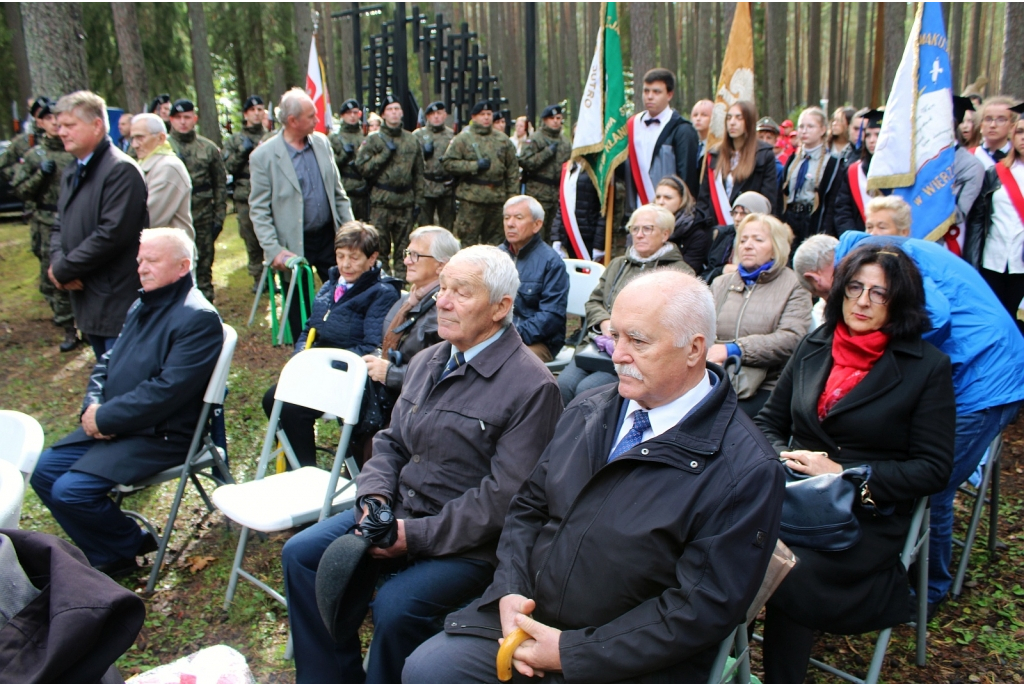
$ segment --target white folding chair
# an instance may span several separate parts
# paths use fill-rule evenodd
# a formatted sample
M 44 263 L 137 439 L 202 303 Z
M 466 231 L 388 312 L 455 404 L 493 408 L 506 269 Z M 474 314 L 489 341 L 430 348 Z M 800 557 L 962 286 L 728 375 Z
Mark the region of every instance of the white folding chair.
M 117 485 L 114 489 L 116 503 L 120 506 L 125 496 L 155 485 L 177 479 L 178 485 L 162 537 L 146 516 L 138 512 L 122 509 L 124 513 L 139 521 L 158 542 L 157 553 L 147 585 L 147 592 L 152 592 L 155 587 L 187 482 L 192 481 L 210 512 L 214 512 L 214 506 L 197 476 L 202 475 L 212 479 L 215 483 L 232 481 L 221 450 L 213 443 L 209 435 L 204 435 L 210 413 L 215 406 L 223 405 L 226 393 L 226 384 L 237 340 L 237 333 L 229 324 L 223 324 L 224 341 L 222 349 L 203 398 L 203 406 L 183 465 L 169 468 L 135 483 Z
M 962 551 L 957 570 L 951 589 L 951 594 L 955 599 L 961 594 L 966 573 L 985 505 L 989 505 L 988 540 L 988 551 L 991 559 L 995 557 L 999 543 L 997 536 L 998 530 L 998 515 L 1000 491 L 1000 471 L 1003 442 L 1001 432 L 991 443 L 988 450 L 988 457 L 982 472 L 982 479 L 977 488 L 970 489 L 967 483 L 959 487 L 959 491 L 975 499 L 967 533 L 963 541 L 954 538 L 952 542 L 961 547 Z
M 33 417 L 20 412 L 0 409 L 0 459 L 14 465 L 27 479 L 32 473 L 43 449 L 44 435 L 41 425 Z
M 585 334 L 586 324 L 586 311 L 585 306 L 605 270 L 604 265 L 586 260 L 570 259 L 564 259 L 565 267 L 569 275 L 570 283 L 566 313 L 581 317 L 580 333 L 575 343 L 570 342 L 563 347 L 554 360 L 545 364 L 552 373 L 558 373 L 567 366 L 573 355 L 576 346 Z
M 354 480 L 342 479 L 340 475 L 353 428 L 357 423 L 367 376 L 366 365 L 358 355 L 342 349 L 314 348 L 297 353 L 285 366 L 281 373 L 255 479 L 249 482 L 222 486 L 213 492 L 213 502 L 224 515 L 242 526 L 225 601 L 225 610 L 229 607 L 236 589 L 238 578 L 242 577 L 266 592 L 282 604 L 287 604 L 283 595 L 242 568 L 242 564 L 250 530 L 267 533 L 285 530 L 326 518 L 353 505 L 355 500 Z M 282 406 L 285 402 L 317 410 L 337 417 L 344 421 L 331 472 L 314 467 L 299 467 L 285 435 L 278 427 Z M 275 454 L 274 441 L 280 439 L 294 470 L 278 474 L 266 475 L 268 463 Z M 349 475 L 354 478 L 354 461 L 349 461 Z
M 20 522 L 20 515 L 26 487 L 24 476 L 14 465 L 6 461 L 0 460 L 0 529 L 18 529 Z

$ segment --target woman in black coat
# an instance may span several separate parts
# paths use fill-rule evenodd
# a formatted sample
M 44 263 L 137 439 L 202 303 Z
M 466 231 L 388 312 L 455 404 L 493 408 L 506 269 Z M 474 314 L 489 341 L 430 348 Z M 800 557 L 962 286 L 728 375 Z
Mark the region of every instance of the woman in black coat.
M 800 243 L 809 236 L 822 233 L 837 235 L 834 225 L 834 210 L 844 168 L 843 162 L 831 152 L 827 144 L 827 119 L 821 108 L 811 107 L 803 111 L 798 120 L 798 133 L 801 143 L 801 149 L 790 158 L 783 172 L 783 183 L 780 194 L 783 221 L 792 228 L 794 235 L 791 255 L 795 252 Z
M 675 175 L 668 175 L 657 183 L 654 203 L 659 205 L 672 212 L 675 218 L 674 229 L 669 238 L 669 242 L 674 243 L 683 255 L 683 260 L 698 274 L 704 270 L 711 245 L 711 232 L 705 225 L 697 222 L 695 212 L 695 202 L 683 179 Z
M 375 227 L 353 220 L 342 226 L 335 238 L 336 266 L 329 269 L 329 278 L 315 297 L 311 313 L 295 346 L 295 354 L 304 350 L 311 329 L 316 329 L 312 346 L 345 349 L 360 355 L 370 354 L 381 345 L 384 317 L 401 295 L 400 281 L 382 274 L 378 261 L 379 237 Z M 280 422 L 301 466 L 316 466 L 314 425 L 322 412 L 286 403 L 282 408 Z M 263 399 L 263 407 L 267 416 L 271 415 L 276 388 L 276 383 L 268 389 Z
M 812 476 L 867 464 L 872 469 L 866 488 L 879 509 L 895 507 L 891 516 L 874 515 L 856 505 L 855 510 L 863 534 L 860 541 L 848 550 L 831 552 L 795 548 L 799 561 L 768 602 L 763 648 L 766 682 L 803 683 L 816 629 L 839 634 L 857 634 L 895 625 L 910 620 L 911 599 L 906 570 L 898 560 L 909 528 L 914 501 L 943 490 L 950 475 L 953 461 L 955 406 L 949 358 L 920 337 L 931 326 L 925 311 L 922 278 L 913 262 L 901 252 L 884 245 L 859 248 L 839 264 L 826 307 L 824 325 L 804 339 L 785 368 L 773 393 L 755 421 L 791 470 Z
M 779 218 L 778 203 L 778 179 L 773 146 L 756 138 L 756 123 L 758 115 L 755 105 L 746 101 L 739 101 L 729 108 L 726 120 L 726 137 L 711 150 L 707 164 L 704 170 L 697 200 L 696 222 L 706 227 L 709 231 L 719 224 L 712 202 L 708 168 L 721 178 L 731 206 L 738 196 L 747 191 L 754 191 L 769 199 L 772 205 L 774 214 Z

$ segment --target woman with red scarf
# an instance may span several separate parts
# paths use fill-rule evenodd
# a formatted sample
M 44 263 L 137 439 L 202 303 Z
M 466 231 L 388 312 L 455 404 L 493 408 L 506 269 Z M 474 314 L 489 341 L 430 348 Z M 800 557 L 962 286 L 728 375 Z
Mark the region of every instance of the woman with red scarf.
M 873 245 L 853 251 L 839 264 L 824 312 L 825 324 L 804 339 L 785 368 L 767 404 L 754 420 L 791 470 L 813 476 L 865 465 L 872 469 L 867 487 L 879 510 L 895 509 L 886 517 L 855 508 L 862 532 L 862 539 L 848 550 L 833 552 L 796 548 L 800 561 L 768 602 L 763 648 L 766 683 L 803 683 L 816 629 L 837 634 L 858 634 L 907 622 L 911 617 L 911 594 L 906 572 L 899 560 L 915 500 L 943 490 L 953 464 L 955 408 L 950 359 L 920 337 L 930 328 L 921 276 L 913 261 L 893 247 Z

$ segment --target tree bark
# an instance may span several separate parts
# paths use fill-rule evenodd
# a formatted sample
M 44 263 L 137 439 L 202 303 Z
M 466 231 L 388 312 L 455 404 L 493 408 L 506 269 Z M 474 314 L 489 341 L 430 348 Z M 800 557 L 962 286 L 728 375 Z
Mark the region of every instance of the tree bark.
M 710 4 L 704 3 L 695 3 L 695 19 L 694 34 L 696 63 L 695 76 L 694 100 L 711 99 L 714 87 L 718 84 L 713 84 L 713 38 L 710 34 L 711 16 L 712 8 Z
M 245 44 L 248 50 L 249 58 L 249 87 L 264 98 L 268 109 L 274 105 L 271 101 L 270 86 L 265 55 L 264 34 L 262 19 L 263 8 L 261 3 L 251 3 L 243 6 L 240 10 L 245 13 L 245 21 L 240 25 L 248 27 L 248 35 Z
M 886 100 L 895 78 L 905 47 L 905 36 L 906 4 L 902 2 L 890 2 L 885 4 L 885 32 L 884 36 L 885 64 L 883 91 Z
M 294 10 L 294 26 L 298 51 L 296 57 L 298 68 L 298 73 L 304 86 L 308 68 L 309 55 L 313 32 L 310 10 L 310 2 L 297 2 L 293 4 Z
M 244 33 L 241 12 L 245 9 L 237 4 L 222 3 L 222 11 L 233 13 L 232 28 L 233 32 L 232 39 L 232 57 L 236 79 L 237 102 L 241 104 L 251 94 L 249 82 L 246 71 L 245 51 L 243 47 L 243 39 Z
M 337 107 L 344 99 L 339 77 L 339 67 L 335 49 L 334 21 L 331 17 L 332 3 L 323 1 L 320 5 L 320 18 L 321 34 L 323 38 L 324 51 L 323 56 L 327 72 L 328 89 L 332 103 L 332 107 Z
M 979 57 L 980 53 L 981 31 L 982 3 L 974 3 L 972 9 L 969 41 L 968 46 L 967 62 L 965 70 L 965 75 L 964 79 L 965 87 L 973 83 L 979 74 L 980 70 L 980 66 Z
M 863 107 L 867 99 L 867 86 L 868 78 L 866 56 L 866 44 L 870 30 L 870 26 L 868 22 L 868 13 L 869 5 L 865 3 L 858 3 L 857 7 L 856 30 L 854 37 L 855 44 L 854 49 L 853 100 L 854 106 L 858 108 Z
M 785 118 L 786 110 L 785 101 L 786 97 L 785 88 L 787 45 L 787 24 L 788 3 L 784 2 L 767 3 L 765 40 L 766 58 L 766 114 L 780 121 Z
M 963 4 L 958 2 L 951 3 L 948 37 L 949 52 L 951 64 L 953 91 L 958 92 L 963 88 L 962 66 L 963 20 Z
M 19 115 L 24 115 L 27 111 L 26 103 L 32 96 L 32 92 L 29 65 L 22 23 L 21 8 L 20 4 L 15 2 L 4 3 L 4 10 L 6 22 L 11 38 L 11 48 L 16 73 L 18 94 L 18 105 Z
M 221 146 L 221 138 L 218 120 L 208 37 L 205 15 L 202 2 L 188 2 L 187 7 L 191 30 L 191 37 L 194 81 L 197 97 L 200 133 L 217 145 Z
M 75 91 L 89 88 L 81 4 L 76 2 L 63 3 L 21 3 L 22 24 L 31 81 L 31 92 L 55 97 Z
M 808 70 L 807 83 L 808 87 L 807 94 L 807 106 L 818 106 L 821 98 L 821 5 L 817 3 L 810 3 L 806 5 L 809 16 L 808 48 L 807 59 Z
M 130 2 L 111 2 L 111 6 L 122 72 L 124 79 L 125 102 L 129 113 L 139 113 L 143 111 L 149 91 L 135 5 Z
M 873 54 L 874 58 L 872 69 L 870 107 L 876 109 L 885 103 L 884 96 L 885 89 L 883 85 L 884 75 L 885 49 L 884 39 L 885 3 L 875 3 L 874 7 L 875 17 L 875 25 L 872 38 L 872 42 L 869 46 L 869 54 Z
M 563 4 L 563 14 L 565 18 L 566 36 L 568 48 L 565 52 L 565 56 L 568 62 L 567 68 L 568 83 L 569 87 L 567 93 L 570 109 L 575 113 L 579 106 L 582 93 L 582 82 L 584 77 L 581 72 L 577 14 L 577 2 L 571 2 Z
M 723 37 L 723 40 L 727 41 L 735 15 L 736 7 L 737 2 L 722 2 L 723 20 L 721 33 Z
M 839 49 L 838 18 L 840 3 L 834 2 L 829 4 L 829 19 L 828 66 L 828 74 L 827 87 L 825 91 L 828 102 L 828 110 L 834 109 L 837 98 L 837 87 L 838 83 L 837 72 L 837 64 Z
M 647 2 L 629 3 L 630 33 L 630 56 L 631 64 L 634 75 L 634 99 L 637 112 L 643 108 L 642 92 L 643 88 L 643 75 L 649 70 L 657 66 L 656 61 L 656 24 L 654 4 Z

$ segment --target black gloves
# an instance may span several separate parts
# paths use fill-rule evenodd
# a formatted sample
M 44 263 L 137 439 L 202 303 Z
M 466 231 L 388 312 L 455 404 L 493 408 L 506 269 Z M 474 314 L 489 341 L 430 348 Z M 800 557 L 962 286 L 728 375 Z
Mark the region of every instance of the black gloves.
M 434 152 L 434 146 L 432 141 L 427 141 L 423 146 L 423 154 L 425 159 L 429 159 L 433 156 Z
M 215 241 L 218 238 L 222 231 L 223 227 L 223 222 L 215 222 L 213 225 L 213 237 Z
M 355 152 L 355 148 L 353 144 L 349 143 L 342 144 L 342 149 L 344 153 L 349 156 L 353 155 Z
M 386 147 L 390 152 L 394 153 L 397 149 L 395 143 L 391 137 L 386 135 L 382 135 Z
M 46 159 L 41 163 L 40 168 L 41 171 L 44 175 L 48 176 L 53 174 L 56 168 L 55 162 L 50 159 Z
M 254 150 L 255 146 L 251 139 L 247 136 L 243 136 L 242 148 L 245 152 L 250 153 Z
M 479 171 L 486 171 L 490 169 L 491 165 L 491 161 L 487 158 L 482 158 L 477 160 L 477 166 Z
M 366 497 L 363 502 L 367 509 L 367 515 L 359 525 L 359 529 L 364 538 L 371 544 L 383 549 L 391 547 L 397 539 L 397 520 L 389 506 L 372 497 Z

